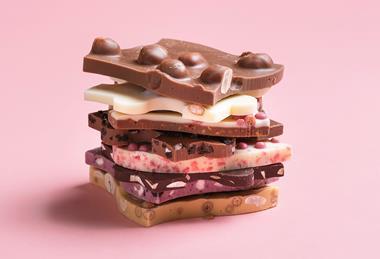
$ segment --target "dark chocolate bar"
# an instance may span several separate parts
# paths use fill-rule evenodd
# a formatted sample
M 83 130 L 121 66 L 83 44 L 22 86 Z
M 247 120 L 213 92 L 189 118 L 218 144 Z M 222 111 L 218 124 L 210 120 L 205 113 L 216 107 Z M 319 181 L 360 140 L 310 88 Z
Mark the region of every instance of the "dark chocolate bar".
M 223 98 L 235 94 L 248 92 L 255 97 L 260 97 L 272 86 L 282 79 L 284 67 L 278 64 L 274 64 L 270 56 L 266 54 L 256 54 L 249 52 L 244 52 L 239 56 L 234 55 L 212 48 L 198 44 L 184 41 L 169 39 L 163 39 L 155 44 L 121 50 L 116 42 L 108 38 L 96 38 L 93 43 L 91 51 L 84 59 L 83 71 L 106 75 L 125 80 L 153 91 L 161 95 L 175 98 L 188 102 L 206 105 L 212 105 Z

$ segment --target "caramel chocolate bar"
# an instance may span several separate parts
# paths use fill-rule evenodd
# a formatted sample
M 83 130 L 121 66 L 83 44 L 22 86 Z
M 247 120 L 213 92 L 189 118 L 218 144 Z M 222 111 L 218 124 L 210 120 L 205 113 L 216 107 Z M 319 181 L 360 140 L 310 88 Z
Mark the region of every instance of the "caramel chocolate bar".
M 86 152 L 86 163 L 91 166 L 95 167 L 104 171 L 111 175 L 114 179 L 120 182 L 120 187 L 126 192 L 140 199 L 153 203 L 158 204 L 181 197 L 205 193 L 233 191 L 257 188 L 273 182 L 284 175 L 284 166 L 280 163 L 264 166 L 226 171 L 221 172 L 190 174 L 192 175 L 178 174 L 166 174 L 145 172 L 133 170 L 118 166 L 110 159 L 106 156 L 109 151 L 98 148 Z
M 100 74 L 128 81 L 164 96 L 172 97 L 183 101 L 205 105 L 213 105 L 218 101 L 230 95 L 246 93 L 256 97 L 260 97 L 275 84 L 282 79 L 284 67 L 274 63 L 269 55 L 260 53 L 244 52 L 239 56 L 234 55 L 212 48 L 198 44 L 184 41 L 169 39 L 163 39 L 154 44 L 121 50 L 117 42 L 108 38 L 96 38 L 93 43 L 91 51 L 84 59 L 83 71 Z
M 252 137 L 269 138 L 283 134 L 283 125 L 270 119 L 269 126 L 259 124 L 263 120 L 250 117 L 230 117 L 218 123 L 205 123 L 188 120 L 181 120 L 178 114 L 171 112 L 162 112 L 150 113 L 142 115 L 127 115 L 111 110 L 108 114 L 108 120 L 114 129 L 139 130 L 156 130 L 182 132 L 196 134 L 211 136 L 230 137 Z
M 170 221 L 183 219 L 200 217 L 209 219 L 218 216 L 237 215 L 255 212 L 271 208 L 277 206 L 278 194 L 278 188 L 273 186 L 266 186 L 262 188 L 243 191 L 207 194 L 185 197 L 166 202 L 158 205 L 138 199 L 127 193 L 123 192 L 119 182 L 109 177 L 109 174 L 90 166 L 90 181 L 91 183 L 104 189 L 115 197 L 119 211 L 128 219 L 140 225 L 147 227 Z

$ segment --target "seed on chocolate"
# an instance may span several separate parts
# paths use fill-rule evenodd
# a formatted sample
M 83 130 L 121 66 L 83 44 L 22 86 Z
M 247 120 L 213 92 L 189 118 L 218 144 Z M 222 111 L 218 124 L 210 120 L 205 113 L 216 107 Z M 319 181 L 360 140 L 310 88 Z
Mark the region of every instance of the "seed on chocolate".
M 211 213 L 211 210 L 212 212 L 214 206 L 212 202 L 211 201 L 207 201 L 202 205 L 202 209 L 205 214 L 207 214 Z
M 189 52 L 181 54 L 178 59 L 183 62 L 186 66 L 195 66 L 206 63 L 206 61 L 202 55 L 200 53 L 196 52 Z
M 188 107 L 189 111 L 194 114 L 197 115 L 203 115 L 203 114 L 205 110 L 205 108 L 203 106 L 195 104 L 190 104 Z
M 175 143 L 174 149 L 177 151 L 181 149 L 182 149 L 183 145 L 184 144 L 178 143 L 176 145 Z
M 226 93 L 229 89 L 231 87 L 232 77 L 232 69 L 223 66 L 217 65 L 211 65 L 203 71 L 200 77 L 201 81 L 207 84 L 221 83 L 221 91 L 222 93 Z
M 165 151 L 165 156 L 168 158 L 172 158 L 172 152 L 169 148 L 165 148 L 164 153 Z
M 95 54 L 106 55 L 116 55 L 120 54 L 120 47 L 117 42 L 109 38 L 101 37 L 97 37 L 93 42 L 92 46 L 91 53 Z
M 234 197 L 232 200 L 232 205 L 235 207 L 239 207 L 242 203 L 242 198 L 240 197 Z
M 237 149 L 247 149 L 248 148 L 248 144 L 244 142 L 239 142 L 237 145 Z
M 249 52 L 244 52 L 240 57 L 237 63 L 240 67 L 246 68 L 259 69 L 264 68 L 268 68 L 272 67 L 273 63 L 273 61 L 270 56 L 264 53 L 257 53 L 257 54 Z
M 181 61 L 175 59 L 171 59 L 170 58 L 163 60 L 158 67 L 158 69 L 167 74 L 175 78 L 179 78 L 178 79 L 187 77 L 188 75 L 186 67 Z
M 166 57 L 167 59 L 168 54 L 167 50 L 163 47 L 157 44 L 151 44 L 153 45 L 148 45 L 143 47 L 140 52 L 137 61 L 137 63 L 144 65 L 155 65 L 160 64 Z
M 256 142 L 254 146 L 256 149 L 264 149 L 266 146 L 264 142 Z
M 255 114 L 255 118 L 258 119 L 263 120 L 267 118 L 266 114 L 263 112 L 259 112 Z
M 130 151 L 134 151 L 138 150 L 138 145 L 135 143 L 129 143 L 127 147 L 127 150 Z

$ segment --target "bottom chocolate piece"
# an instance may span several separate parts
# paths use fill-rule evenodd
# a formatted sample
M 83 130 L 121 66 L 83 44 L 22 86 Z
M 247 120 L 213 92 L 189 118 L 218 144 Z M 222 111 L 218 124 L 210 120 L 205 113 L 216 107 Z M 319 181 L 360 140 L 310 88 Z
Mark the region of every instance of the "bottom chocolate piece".
M 243 191 L 224 193 L 217 193 L 181 198 L 158 205 L 139 200 L 127 194 L 122 192 L 118 181 L 108 177 L 106 173 L 93 167 L 90 167 L 90 182 L 106 190 L 115 197 L 118 208 L 123 215 L 132 221 L 140 225 L 147 227 L 170 221 L 182 219 L 199 217 L 210 218 L 216 216 L 235 215 L 255 212 L 267 209 L 276 206 L 278 195 L 278 188 L 273 186 L 268 186 L 258 189 Z

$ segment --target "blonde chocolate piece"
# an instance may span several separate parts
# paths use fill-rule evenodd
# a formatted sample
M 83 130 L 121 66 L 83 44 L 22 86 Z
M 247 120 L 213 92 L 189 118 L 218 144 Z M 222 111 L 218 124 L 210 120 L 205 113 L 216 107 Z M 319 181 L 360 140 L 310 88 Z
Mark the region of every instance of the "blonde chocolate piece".
M 225 193 L 218 193 L 203 195 L 185 197 L 161 204 L 157 205 L 136 199 L 127 194 L 122 192 L 118 182 L 111 175 L 93 167 L 90 167 L 90 182 L 106 190 L 114 196 L 119 210 L 124 216 L 136 223 L 143 226 L 148 227 L 162 223 L 181 219 L 201 217 L 206 218 L 211 218 L 217 216 L 235 215 L 255 212 L 271 208 L 277 205 L 278 192 L 278 188 L 273 186 L 267 186 L 259 189 L 244 191 Z

